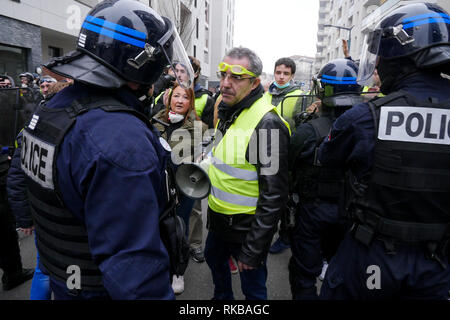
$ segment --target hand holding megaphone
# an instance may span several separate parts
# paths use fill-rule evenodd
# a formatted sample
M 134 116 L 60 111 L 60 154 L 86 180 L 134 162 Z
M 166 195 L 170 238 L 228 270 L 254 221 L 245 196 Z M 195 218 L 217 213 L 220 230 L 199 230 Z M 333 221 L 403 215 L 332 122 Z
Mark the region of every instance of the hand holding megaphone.
M 192 162 L 185 162 L 178 166 L 175 176 L 175 181 L 178 187 L 183 194 L 189 198 L 197 200 L 202 199 L 208 196 L 210 192 L 211 188 L 211 184 L 210 180 L 208 176 L 209 165 L 211 164 L 211 157 L 207 157 L 200 162 L 190 163 Z

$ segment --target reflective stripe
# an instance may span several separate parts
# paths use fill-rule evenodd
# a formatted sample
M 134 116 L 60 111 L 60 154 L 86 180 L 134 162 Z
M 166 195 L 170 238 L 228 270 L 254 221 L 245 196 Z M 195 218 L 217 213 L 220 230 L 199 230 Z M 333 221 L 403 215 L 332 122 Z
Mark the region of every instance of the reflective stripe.
M 225 173 L 237 179 L 248 181 L 257 181 L 258 179 L 257 172 L 233 167 L 225 163 L 219 159 L 215 157 L 212 157 L 212 163 L 216 168 Z
M 213 186 L 212 186 L 211 190 L 211 194 L 216 198 L 223 201 L 233 204 L 242 206 L 251 207 L 256 207 L 257 205 L 258 198 L 250 197 L 239 195 L 229 193 L 217 188 Z

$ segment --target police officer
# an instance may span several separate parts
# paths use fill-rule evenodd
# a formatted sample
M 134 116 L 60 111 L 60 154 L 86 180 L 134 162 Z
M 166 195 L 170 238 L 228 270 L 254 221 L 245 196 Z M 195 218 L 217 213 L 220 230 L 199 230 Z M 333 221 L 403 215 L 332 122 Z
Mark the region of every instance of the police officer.
M 315 114 L 311 114 L 303 123 L 299 124 L 291 139 L 290 150 L 290 168 L 293 178 L 293 191 L 299 196 L 299 203 L 297 209 L 295 226 L 291 233 L 291 249 L 292 255 L 289 264 L 291 290 L 294 299 L 317 299 L 316 279 L 322 269 L 322 262 L 325 254 L 328 261 L 342 238 L 342 234 L 345 229 L 345 221 L 339 216 L 338 203 L 344 180 L 344 170 L 322 166 L 317 158 L 318 149 L 320 144 L 328 134 L 335 119 L 342 114 L 358 101 L 362 101 L 360 95 L 362 88 L 357 82 L 358 67 L 353 61 L 346 59 L 337 59 L 326 64 L 320 71 L 315 81 L 316 95 L 321 101 L 320 111 Z M 332 247 L 323 245 L 326 239 Z
M 167 203 L 165 167 L 169 154 L 146 117 L 141 114 L 142 107 L 138 99 L 160 75 L 164 67 L 174 59 L 189 64 L 186 53 L 182 49 L 181 41 L 171 22 L 140 2 L 128 0 L 103 1 L 92 9 L 85 19 L 79 35 L 77 50 L 65 57 L 57 58 L 45 66 L 56 74 L 75 79 L 74 84 L 58 93 L 44 106 L 40 106 L 23 132 L 21 163 L 28 178 L 29 192 L 42 270 L 50 275 L 51 286 L 55 299 L 174 299 L 170 281 L 168 253 L 162 242 L 158 225 L 159 217 Z M 189 77 L 183 86 L 191 86 L 193 72 L 188 67 Z
M 450 67 L 450 29 L 448 14 L 436 4 L 418 3 L 401 7 L 388 14 L 366 38 L 365 49 L 360 65 L 359 76 L 361 83 L 371 78 L 373 71 L 376 67 L 381 80 L 381 91 L 388 96 L 357 105 L 338 118 L 334 124 L 329 139 L 321 145 L 319 160 L 324 165 L 348 166 L 348 182 L 352 192 L 349 200 L 348 211 L 354 224 L 351 231 L 347 234 L 330 265 L 321 290 L 321 297 L 325 299 L 380 299 L 397 298 L 420 299 L 448 299 L 450 284 L 450 274 L 448 244 L 450 236 L 450 183 L 450 141 L 449 130 L 450 104 L 449 81 L 441 76 L 441 72 L 449 73 Z

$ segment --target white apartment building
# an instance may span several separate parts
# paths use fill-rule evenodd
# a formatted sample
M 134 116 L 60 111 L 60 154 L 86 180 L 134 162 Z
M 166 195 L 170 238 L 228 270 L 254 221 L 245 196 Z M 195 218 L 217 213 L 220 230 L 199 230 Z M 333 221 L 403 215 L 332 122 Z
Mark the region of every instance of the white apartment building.
M 16 80 L 18 75 L 25 71 L 35 72 L 36 68 L 54 57 L 63 55 L 75 49 L 77 37 L 84 18 L 94 5 L 101 1 L 94 0 L 0 0 L 0 25 L 2 29 L 0 36 L 0 74 L 8 74 Z M 149 0 L 138 0 L 148 6 Z
M 211 10 L 211 38 L 210 56 L 211 60 L 210 65 L 210 74 L 209 76 L 210 80 L 209 87 L 212 88 L 218 85 L 220 81 L 217 77 L 217 69 L 219 64 L 227 52 L 234 46 L 235 1 L 237 0 L 211 0 L 212 7 Z
M 311 79 L 314 74 L 314 69 L 315 61 L 314 57 L 303 56 L 299 55 L 289 57 L 296 63 L 296 72 L 294 80 L 302 86 L 302 91 L 307 91 L 310 89 Z
M 101 1 L 96 0 L 0 0 L 0 25 L 2 29 L 0 36 L 0 74 L 8 74 L 16 80 L 18 75 L 25 71 L 35 72 L 36 68 L 54 57 L 63 55 L 75 49 L 76 42 L 83 19 L 92 8 Z M 169 17 L 176 25 L 188 53 L 200 60 L 202 67 L 201 83 L 206 86 L 208 79 L 215 70 L 211 71 L 211 61 L 220 60 L 215 55 L 224 55 L 218 48 L 223 46 L 222 42 L 228 44 L 233 39 L 232 26 L 234 22 L 234 0 L 137 0 L 151 7 L 160 14 Z M 218 47 L 213 49 L 212 35 L 221 34 L 223 38 L 213 45 Z M 228 21 L 224 19 L 229 19 L 227 33 L 223 34 L 221 21 Z M 215 10 L 214 6 L 220 6 L 219 10 Z M 215 19 L 211 19 L 214 12 Z M 221 13 L 224 17 L 219 19 Z M 219 27 L 219 31 L 213 30 Z
M 316 74 L 324 64 L 331 60 L 344 57 L 342 49 L 342 39 L 349 39 L 350 54 L 355 60 L 360 58 L 364 38 L 371 27 L 378 22 L 380 18 L 404 4 L 424 1 L 408 0 L 323 0 L 319 0 L 320 2 L 317 41 L 317 49 L 315 69 Z M 446 0 L 429 0 L 426 2 L 437 3 L 449 12 L 450 9 L 450 1 Z

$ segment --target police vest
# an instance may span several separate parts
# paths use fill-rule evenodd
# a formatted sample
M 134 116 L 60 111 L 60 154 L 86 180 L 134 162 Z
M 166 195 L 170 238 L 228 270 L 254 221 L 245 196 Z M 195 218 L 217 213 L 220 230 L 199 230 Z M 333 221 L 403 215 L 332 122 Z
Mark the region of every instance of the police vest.
M 441 103 L 419 102 L 406 93 L 398 92 L 369 102 L 375 123 L 375 144 L 373 169 L 354 196 L 353 216 L 358 220 L 376 226 L 381 234 L 406 241 L 439 241 L 444 237 L 446 228 L 448 238 L 450 231 L 450 129 L 450 100 Z
M 249 146 L 250 139 L 255 129 L 265 114 L 272 111 L 276 112 L 285 125 L 289 128 L 289 126 L 279 114 L 275 107 L 268 103 L 266 98 L 262 97 L 254 103 L 251 107 L 244 109 L 227 131 L 221 141 L 212 149 L 212 164 L 210 165 L 208 174 L 211 181 L 211 192 L 208 199 L 208 205 L 215 212 L 228 215 L 239 214 L 255 214 L 257 203 L 259 196 L 259 188 L 257 170 L 255 166 L 247 161 L 246 156 L 246 151 Z
M 297 98 L 289 98 L 285 99 L 286 97 L 303 95 L 302 94 L 304 93 L 299 89 L 292 91 L 285 95 L 285 97 L 279 103 L 276 107 L 280 114 L 286 119 L 292 119 L 295 111 L 296 111 L 296 105 L 298 100 L 298 96 Z M 266 95 L 270 102 L 271 104 L 272 102 L 273 96 L 268 92 L 267 91 Z
M 307 122 L 313 127 L 316 139 L 316 143 L 312 161 L 302 160 L 297 165 L 297 178 L 295 182 L 296 190 L 303 201 L 313 201 L 317 198 L 333 202 L 337 202 L 341 193 L 344 181 L 344 174 L 342 170 L 337 170 L 334 168 L 323 167 L 318 160 L 318 153 L 319 147 L 324 138 L 329 134 L 334 119 L 327 117 L 319 117 Z
M 126 112 L 131 113 L 148 123 L 145 116 L 113 99 L 101 97 L 97 97 L 86 100 L 74 101 L 68 108 L 54 109 L 49 109 L 44 106 L 40 106 L 33 116 L 29 125 L 24 128 L 22 142 L 21 166 L 28 178 L 30 206 L 36 230 L 36 239 L 41 262 L 51 276 L 61 281 L 66 282 L 71 273 L 68 268 L 72 266 L 79 267 L 81 274 L 81 289 L 88 291 L 103 291 L 102 274 L 93 260 L 89 247 L 87 231 L 83 223 L 72 214 L 64 204 L 63 199 L 58 186 L 56 160 L 60 146 L 66 134 L 74 124 L 77 116 L 92 109 L 100 108 L 108 112 Z

